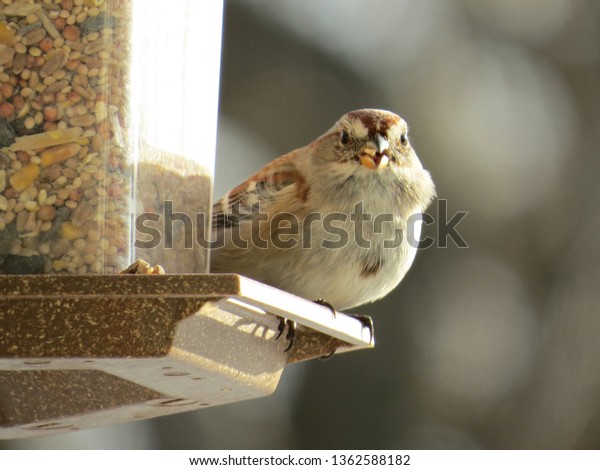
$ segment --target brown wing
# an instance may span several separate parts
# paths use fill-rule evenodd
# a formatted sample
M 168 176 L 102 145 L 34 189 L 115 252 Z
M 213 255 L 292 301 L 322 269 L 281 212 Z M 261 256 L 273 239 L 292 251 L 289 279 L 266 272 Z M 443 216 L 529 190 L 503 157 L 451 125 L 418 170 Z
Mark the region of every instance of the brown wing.
M 279 192 L 296 184 L 296 189 L 302 199 L 306 199 L 307 191 L 306 182 L 293 164 L 294 151 L 278 158 L 270 163 L 243 183 L 232 189 L 213 205 L 212 224 L 212 229 L 217 232 L 231 226 L 237 225 L 241 222 L 250 218 L 266 203 L 276 198 Z

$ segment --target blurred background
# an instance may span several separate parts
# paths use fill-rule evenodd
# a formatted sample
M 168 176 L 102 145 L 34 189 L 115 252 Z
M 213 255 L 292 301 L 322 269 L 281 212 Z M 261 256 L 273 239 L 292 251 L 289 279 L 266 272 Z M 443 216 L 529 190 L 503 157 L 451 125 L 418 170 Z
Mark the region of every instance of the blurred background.
M 600 3 L 593 0 L 327 0 L 230 0 L 225 8 L 215 197 L 223 193 L 276 156 L 307 143 L 328 129 L 344 112 L 361 107 L 385 108 L 401 114 L 410 124 L 412 144 L 437 184 L 439 198 L 448 200 L 448 220 L 459 210 L 469 214 L 456 228 L 470 247 L 462 249 L 438 236 L 439 224 L 429 226 L 425 234 L 437 238 L 436 246 L 419 252 L 414 265 L 401 285 L 384 300 L 355 310 L 374 317 L 377 348 L 288 367 L 275 394 L 268 398 L 149 421 L 45 438 L 1 442 L 0 448 L 215 448 L 380 449 L 600 448 L 600 261 L 599 239 L 600 101 Z M 444 218 L 435 202 L 428 212 L 438 220 Z

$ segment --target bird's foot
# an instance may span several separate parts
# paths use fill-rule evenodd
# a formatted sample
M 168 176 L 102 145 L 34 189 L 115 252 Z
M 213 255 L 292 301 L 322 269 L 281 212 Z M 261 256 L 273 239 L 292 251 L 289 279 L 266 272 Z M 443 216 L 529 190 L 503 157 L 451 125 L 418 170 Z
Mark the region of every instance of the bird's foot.
M 336 350 L 335 350 L 325 355 L 319 356 L 318 359 L 323 360 L 327 360 L 331 358 L 336 352 Z
M 316 299 L 312 301 L 319 305 L 326 307 L 330 310 L 332 314 L 334 319 L 336 318 L 336 311 L 332 305 L 328 302 L 323 299 Z M 326 360 L 330 358 L 334 355 L 336 351 L 335 350 L 327 354 L 319 357 L 319 359 L 324 360 Z
M 313 300 L 313 302 L 318 305 L 320 305 L 329 309 L 334 318 L 336 317 L 337 313 L 333 307 L 330 303 L 323 299 L 317 299 Z M 331 351 L 329 354 L 325 354 L 325 355 L 318 358 L 322 360 L 323 361 L 325 361 L 335 354 L 335 351 Z
M 323 299 L 316 299 L 312 302 L 325 307 L 326 307 L 332 312 L 333 318 L 336 318 L 336 311 L 332 305 L 328 302 Z
M 370 316 L 355 314 L 347 314 L 350 316 L 360 321 L 364 327 L 368 328 L 368 329 L 370 333 L 370 337 L 371 341 L 373 339 L 374 327 L 372 318 Z
M 289 352 L 292 348 L 294 343 L 296 332 L 296 322 L 282 317 L 279 317 L 278 333 L 275 340 L 278 340 L 282 336 L 287 326 L 287 332 L 285 337 L 288 342 L 288 344 L 284 350 L 284 352 Z

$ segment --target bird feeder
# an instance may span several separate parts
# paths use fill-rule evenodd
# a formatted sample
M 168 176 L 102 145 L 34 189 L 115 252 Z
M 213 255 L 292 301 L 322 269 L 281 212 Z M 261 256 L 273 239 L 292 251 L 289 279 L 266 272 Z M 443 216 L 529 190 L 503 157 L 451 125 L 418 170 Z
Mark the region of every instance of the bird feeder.
M 373 345 L 372 329 L 363 321 L 240 276 L 209 274 L 206 235 L 209 222 L 216 138 L 222 2 L 135 0 L 4 0 L 0 11 L 0 438 L 25 437 L 141 419 L 264 396 L 274 392 L 286 364 Z M 139 257 L 161 267 L 169 274 L 155 275 L 135 264 L 131 275 L 119 273 Z M 293 339 L 281 326 L 297 323 Z

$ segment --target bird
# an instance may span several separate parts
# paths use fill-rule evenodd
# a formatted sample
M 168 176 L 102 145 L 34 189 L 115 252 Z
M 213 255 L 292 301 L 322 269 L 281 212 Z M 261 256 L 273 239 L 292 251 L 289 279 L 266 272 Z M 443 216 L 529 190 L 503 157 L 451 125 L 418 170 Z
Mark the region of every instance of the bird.
M 415 257 L 421 228 L 421 215 L 436 196 L 435 186 L 429 172 L 424 169 L 409 140 L 407 122 L 392 111 L 378 109 L 358 109 L 345 114 L 325 133 L 309 144 L 276 158 L 214 203 L 212 210 L 210 272 L 239 274 L 307 299 L 323 299 L 336 310 L 349 309 L 381 299 L 398 285 L 409 269 Z

